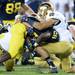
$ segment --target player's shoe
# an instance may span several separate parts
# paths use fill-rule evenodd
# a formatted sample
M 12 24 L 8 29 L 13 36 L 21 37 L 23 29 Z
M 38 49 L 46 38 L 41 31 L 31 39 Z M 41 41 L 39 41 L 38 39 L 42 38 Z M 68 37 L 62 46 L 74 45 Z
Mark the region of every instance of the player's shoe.
M 58 71 L 57 67 L 54 67 L 50 66 L 49 69 L 50 69 L 50 73 L 58 73 Z

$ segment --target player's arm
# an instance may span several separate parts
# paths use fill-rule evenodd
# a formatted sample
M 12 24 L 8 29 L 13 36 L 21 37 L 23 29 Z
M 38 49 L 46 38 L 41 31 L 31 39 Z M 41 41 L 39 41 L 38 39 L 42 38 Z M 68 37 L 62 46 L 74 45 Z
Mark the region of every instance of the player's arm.
M 4 49 L 3 54 L 4 55 L 0 56 L 0 63 L 2 63 L 8 60 L 9 59 L 11 59 L 11 55 L 6 51 Z
M 49 27 L 52 27 L 54 23 L 55 24 L 57 21 L 58 20 L 48 19 L 47 21 L 45 20 L 38 22 L 34 22 L 33 27 L 39 30 L 45 29 Z
M 27 21 L 24 21 L 28 23 L 32 26 L 32 27 L 38 30 L 47 29 L 45 28 L 51 27 L 58 21 L 55 19 L 41 20 L 36 18 L 31 16 L 32 17 L 28 17 Z
M 26 4 L 22 4 L 19 10 L 20 15 L 21 13 L 24 14 L 26 13 L 31 15 L 36 13 Z
M 34 14 L 34 11 L 26 4 L 22 4 L 22 6 L 26 12 L 30 14 Z

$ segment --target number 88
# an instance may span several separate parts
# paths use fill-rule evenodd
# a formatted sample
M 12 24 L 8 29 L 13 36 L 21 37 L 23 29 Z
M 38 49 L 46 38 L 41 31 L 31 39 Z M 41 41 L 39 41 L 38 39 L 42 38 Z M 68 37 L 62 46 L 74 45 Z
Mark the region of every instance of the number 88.
M 16 13 L 19 9 L 21 5 L 21 3 L 20 2 L 16 3 L 15 4 L 13 3 L 8 3 L 6 6 L 6 12 L 7 14 L 11 14 Z

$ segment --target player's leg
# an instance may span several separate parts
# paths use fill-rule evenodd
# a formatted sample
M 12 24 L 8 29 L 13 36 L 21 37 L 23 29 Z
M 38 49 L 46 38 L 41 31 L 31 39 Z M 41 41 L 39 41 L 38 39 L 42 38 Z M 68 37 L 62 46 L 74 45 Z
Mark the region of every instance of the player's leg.
M 6 71 L 12 71 L 13 69 L 14 63 L 13 59 L 9 59 L 9 60 L 3 63 L 5 67 Z M 4 53 L 3 50 L 0 49 L 0 57 L 2 57 Z
M 65 41 L 61 41 L 61 42 L 54 43 L 50 43 L 46 45 L 45 45 L 41 47 L 47 51 L 49 52 L 47 53 L 54 54 L 64 54 L 64 52 L 67 56 L 67 54 L 71 54 L 71 53 L 73 50 L 73 45 L 70 43 Z M 66 54 L 66 52 L 67 52 L 67 53 Z
M 54 63 L 59 69 L 60 67 L 61 62 L 60 58 L 59 58 L 54 54 L 50 54 L 50 56 Z
M 70 56 L 64 58 L 62 58 L 61 63 L 61 67 L 63 71 L 70 73 L 75 73 L 75 66 L 73 65 L 72 64 L 72 60 Z
M 8 52 L 10 53 L 11 57 L 12 58 L 16 57 L 17 54 L 23 51 L 22 50 L 21 48 L 23 48 L 24 40 L 25 39 L 21 39 L 21 40 L 17 38 L 17 39 L 12 38 L 10 42 L 9 48 Z M 14 41 L 13 42 L 13 40 L 14 40 Z
M 19 53 L 21 52 L 19 50 L 23 51 L 21 49 L 23 46 L 24 42 L 24 38 L 21 38 L 21 40 L 18 38 L 16 38 L 16 39 L 12 37 L 10 41 L 9 47 L 8 51 L 5 51 L 4 49 L 2 56 L 0 58 L 0 62 L 3 62 L 9 59 L 13 58 Z
M 51 59 L 47 50 L 45 50 L 40 46 L 39 45 L 36 49 L 36 51 L 40 56 L 41 54 L 42 59 L 43 59 L 47 62 L 49 66 L 50 72 L 55 73 L 59 72 L 58 71 L 57 68 Z
M 13 71 L 14 69 L 14 60 L 12 59 L 10 59 L 5 62 L 4 63 L 4 64 L 6 71 Z
M 61 67 L 63 71 L 68 72 L 70 71 L 71 66 L 71 62 L 70 57 L 66 57 L 68 58 L 62 58 L 61 61 Z
M 58 43 L 55 43 L 53 44 L 52 43 L 45 46 L 43 46 L 44 49 L 47 50 L 48 52 L 53 54 L 54 53 L 54 54 L 57 54 L 62 59 L 62 64 L 64 64 L 62 65 L 64 67 L 61 69 L 66 70 L 67 73 L 67 70 L 70 70 L 71 67 L 71 63 L 68 57 L 69 57 L 73 50 L 73 45 L 67 42 L 58 42 Z M 64 65 L 64 66 L 63 65 Z
M 8 52 L 11 57 L 9 60 L 7 59 L 6 63 L 5 61 L 5 66 L 7 71 L 12 71 L 13 69 L 14 64 L 14 60 L 12 59 L 11 58 L 15 58 L 18 54 L 22 52 L 22 49 L 21 48 L 23 47 L 24 39 L 22 37 L 21 40 L 18 38 L 14 39 L 16 38 L 11 38 L 9 46 L 9 48 Z M 7 54 L 6 56 L 8 56 Z M 14 41 L 13 42 L 13 40 L 14 40 Z
M 46 68 L 44 67 L 48 68 L 49 67 L 47 62 L 45 61 L 40 57 L 34 57 L 34 61 L 35 65 L 38 65 L 40 67 Z M 60 63 L 61 63 L 59 58 L 57 57 L 53 54 L 52 53 L 51 58 L 56 66 L 56 67 L 60 68 Z
M 0 57 L 0 63 L 2 63 L 7 60 L 10 59 L 11 59 L 11 58 L 10 54 L 6 51 L 3 51 L 3 53 Z

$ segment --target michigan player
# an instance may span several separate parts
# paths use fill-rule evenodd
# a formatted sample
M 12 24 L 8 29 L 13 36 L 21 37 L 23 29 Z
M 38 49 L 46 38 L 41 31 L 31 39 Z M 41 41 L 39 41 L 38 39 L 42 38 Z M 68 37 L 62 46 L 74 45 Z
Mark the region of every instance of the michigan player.
M 56 37 L 57 39 L 55 39 L 56 41 L 58 41 L 58 38 L 57 37 L 59 37 L 58 34 L 54 29 L 50 28 L 47 27 L 47 29 L 45 28 L 41 30 L 36 28 L 37 26 L 35 26 L 35 23 L 32 23 L 32 24 L 35 29 L 33 30 L 38 31 L 36 33 L 41 34 L 41 33 L 44 33 L 44 35 L 46 35 L 46 36 L 43 36 L 43 37 L 48 37 L 50 35 L 50 29 L 53 36 L 53 32 L 55 32 L 57 35 Z M 53 64 L 52 60 L 50 60 L 49 55 L 45 52 L 46 57 L 43 57 L 47 61 L 46 59 L 48 58 L 49 60 L 48 64 L 49 64 L 50 68 L 51 69 L 51 72 L 57 72 L 57 70 L 54 64 Z M 52 23 L 49 20 L 48 23 L 52 25 L 54 23 L 56 22 L 56 20 L 52 21 Z M 40 21 L 41 22 L 40 25 L 42 25 L 42 23 L 44 22 L 43 20 L 44 18 L 40 18 Z M 53 39 L 51 41 L 55 41 Z M 36 20 L 37 22 L 40 22 Z M 33 20 L 34 18 L 32 18 Z M 46 32 L 45 34 L 44 32 Z M 48 34 L 47 34 L 48 31 Z M 47 22 L 45 21 L 47 23 Z M 41 20 L 42 20 L 42 21 Z M 42 21 L 43 21 L 43 22 Z M 39 24 L 39 23 L 38 23 Z M 35 27 L 34 27 L 35 26 Z M 47 34 L 47 35 L 46 34 Z
M 75 73 L 74 68 L 71 67 L 71 63 L 69 57 L 73 50 L 73 45 L 69 42 L 72 41 L 72 37 L 69 32 L 66 28 L 65 22 L 65 18 L 64 17 L 61 13 L 54 11 L 53 6 L 52 4 L 47 3 L 43 3 L 39 8 L 38 13 L 39 17 L 37 18 L 39 18 L 39 22 L 33 23 L 32 24 L 33 28 L 39 31 L 39 32 L 43 30 L 47 30 L 45 29 L 49 30 L 47 28 L 54 26 L 52 27 L 57 30 L 59 34 L 59 42 L 53 43 L 49 42 L 49 39 L 48 40 L 48 44 L 40 46 L 37 47 L 36 50 L 43 58 L 44 59 L 46 60 L 50 67 L 51 69 L 51 63 L 52 65 L 53 66 L 54 66 L 50 59 L 48 54 L 55 54 L 59 56 L 61 60 L 61 65 L 63 70 L 67 72 L 71 72 L 74 71 Z M 50 39 L 57 39 L 57 32 L 53 31 L 55 32 L 53 32 L 54 34 Z M 47 37 L 49 38 L 49 35 L 50 35 L 49 33 Z M 45 32 L 45 36 L 46 37 L 47 32 L 46 34 Z M 40 37 L 43 39 L 44 37 Z M 41 32 L 42 33 L 45 31 Z M 64 24 L 64 28 L 63 26 Z
M 0 0 L 0 20 L 3 20 L 5 26 L 7 23 L 12 25 L 14 25 L 14 19 L 15 19 L 15 16 L 17 13 L 19 11 L 20 14 L 24 14 L 25 11 L 26 11 L 31 14 L 34 12 L 28 7 L 28 5 L 27 5 L 26 4 L 24 5 L 24 0 Z M 19 10 L 20 10 L 20 11 Z M 23 13 L 22 12 L 23 12 Z
M 25 4 L 24 6 L 24 0 L 0 0 L 0 20 L 4 20 L 5 23 L 7 23 L 13 24 L 13 21 L 11 20 L 14 20 L 15 16 L 20 8 L 22 6 L 25 10 L 30 12 L 30 13 L 34 11 L 30 10 L 30 7 L 29 9 L 28 5 Z M 21 10 L 20 9 L 20 11 L 21 11 Z M 8 21 L 9 21 L 10 22 L 8 22 Z
M 11 27 L 10 31 L 6 33 L 0 34 L 0 47 L 3 51 L 3 53 L 0 57 L 0 62 L 3 62 L 9 59 L 12 59 L 16 57 L 17 55 L 22 53 L 23 45 L 25 40 L 26 34 L 26 28 L 25 24 L 23 24 L 19 22 L 17 23 Z M 8 67 L 10 63 L 11 62 L 9 62 Z M 10 68 L 9 68 L 10 70 L 12 69 Z M 13 65 L 12 63 L 11 65 Z

